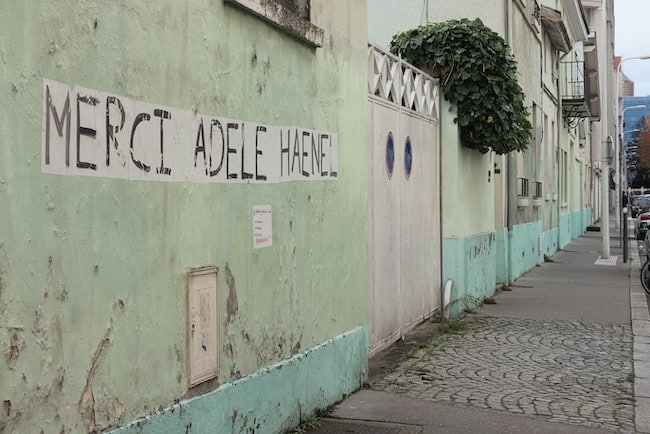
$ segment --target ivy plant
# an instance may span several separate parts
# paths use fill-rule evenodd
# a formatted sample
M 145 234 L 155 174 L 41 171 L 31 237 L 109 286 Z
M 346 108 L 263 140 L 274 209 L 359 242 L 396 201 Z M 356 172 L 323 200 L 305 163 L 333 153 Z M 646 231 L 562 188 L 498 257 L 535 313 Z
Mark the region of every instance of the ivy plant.
M 517 64 L 508 45 L 502 37 L 485 26 L 479 18 L 474 20 L 463 19 L 429 24 L 397 34 L 391 39 L 390 50 L 421 69 L 430 70 L 438 77 L 446 100 L 457 107 L 457 117 L 453 120 L 459 125 L 461 142 L 463 146 L 485 153 L 491 150 L 499 154 L 526 150 L 531 140 L 531 125 L 523 91 L 517 80 Z

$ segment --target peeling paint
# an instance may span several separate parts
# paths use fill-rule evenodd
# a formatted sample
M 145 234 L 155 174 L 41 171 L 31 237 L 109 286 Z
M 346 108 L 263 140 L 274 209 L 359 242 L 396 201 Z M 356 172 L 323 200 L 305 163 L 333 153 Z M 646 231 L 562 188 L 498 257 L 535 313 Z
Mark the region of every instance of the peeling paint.
M 9 259 L 8 254 L 6 248 L 6 244 L 3 240 L 0 244 L 0 318 L 5 318 L 6 305 L 3 301 L 4 290 L 5 286 L 6 278 L 9 272 Z
M 99 428 L 96 422 L 95 406 L 95 402 L 92 388 L 95 377 L 96 371 L 108 349 L 112 338 L 114 327 L 113 319 L 111 317 L 110 325 L 98 346 L 91 360 L 91 364 L 88 372 L 85 386 L 80 398 L 79 405 L 79 411 L 83 421 L 88 431 L 95 431 Z
M 223 350 L 225 354 L 228 358 L 233 358 L 234 354 L 234 350 L 233 346 L 231 342 L 226 342 L 223 347 Z
M 48 331 L 51 327 L 52 324 L 48 324 L 48 323 L 45 319 L 43 312 L 43 305 L 39 305 L 34 313 L 34 320 L 32 332 L 34 336 L 35 341 L 43 351 L 47 352 L 51 347 L 48 336 Z
M 58 298 L 61 303 L 65 303 L 68 299 L 68 290 L 65 286 L 64 284 L 61 284 L 59 288 L 60 288 L 59 294 Z
M 22 335 L 20 335 L 15 331 L 11 336 L 10 341 L 9 350 L 7 354 L 7 361 L 10 369 L 15 369 L 16 363 L 21 353 L 26 347 L 25 341 Z
M 178 370 L 176 378 L 178 384 L 182 383 L 183 374 L 184 370 L 183 357 L 182 352 L 179 346 L 175 344 L 174 348 Z
M 232 323 L 236 314 L 237 314 L 239 308 L 234 276 L 233 276 L 228 263 L 226 263 L 226 281 L 229 291 L 226 306 L 226 325 Z

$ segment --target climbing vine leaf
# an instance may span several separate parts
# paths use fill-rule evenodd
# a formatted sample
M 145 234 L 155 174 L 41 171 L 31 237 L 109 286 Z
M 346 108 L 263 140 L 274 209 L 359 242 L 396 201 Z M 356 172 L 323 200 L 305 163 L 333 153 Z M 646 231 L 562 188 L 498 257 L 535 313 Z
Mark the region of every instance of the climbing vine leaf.
M 485 153 L 491 150 L 499 154 L 526 150 L 531 140 L 531 125 L 523 91 L 517 80 L 517 64 L 508 45 L 501 36 L 484 25 L 480 19 L 472 20 L 462 19 L 424 25 L 395 35 L 390 43 L 390 50 L 421 69 L 432 70 L 439 78 L 445 99 L 457 107 L 457 122 L 460 128 L 461 142 L 463 146 Z

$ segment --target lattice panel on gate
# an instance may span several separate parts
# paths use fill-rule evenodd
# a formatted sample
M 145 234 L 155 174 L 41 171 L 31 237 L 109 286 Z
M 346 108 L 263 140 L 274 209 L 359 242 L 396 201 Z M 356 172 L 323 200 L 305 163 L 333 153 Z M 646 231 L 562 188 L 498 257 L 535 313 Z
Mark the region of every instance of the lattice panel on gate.
M 438 109 L 439 87 L 435 79 L 398 57 L 386 52 L 380 48 L 369 44 L 368 55 L 368 90 L 371 95 L 388 101 L 427 116 L 437 119 L 439 114 Z

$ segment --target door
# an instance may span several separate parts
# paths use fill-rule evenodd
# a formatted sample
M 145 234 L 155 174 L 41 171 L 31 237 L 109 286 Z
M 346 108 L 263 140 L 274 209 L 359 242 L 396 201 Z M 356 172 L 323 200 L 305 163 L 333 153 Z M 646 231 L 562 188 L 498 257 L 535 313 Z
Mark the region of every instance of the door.
M 436 111 L 437 105 L 433 79 L 396 58 L 371 46 L 369 52 L 370 59 L 369 134 L 370 177 L 369 188 L 369 246 L 370 348 L 371 354 L 397 340 L 405 333 L 440 309 L 441 250 L 440 245 L 440 173 L 439 124 Z

